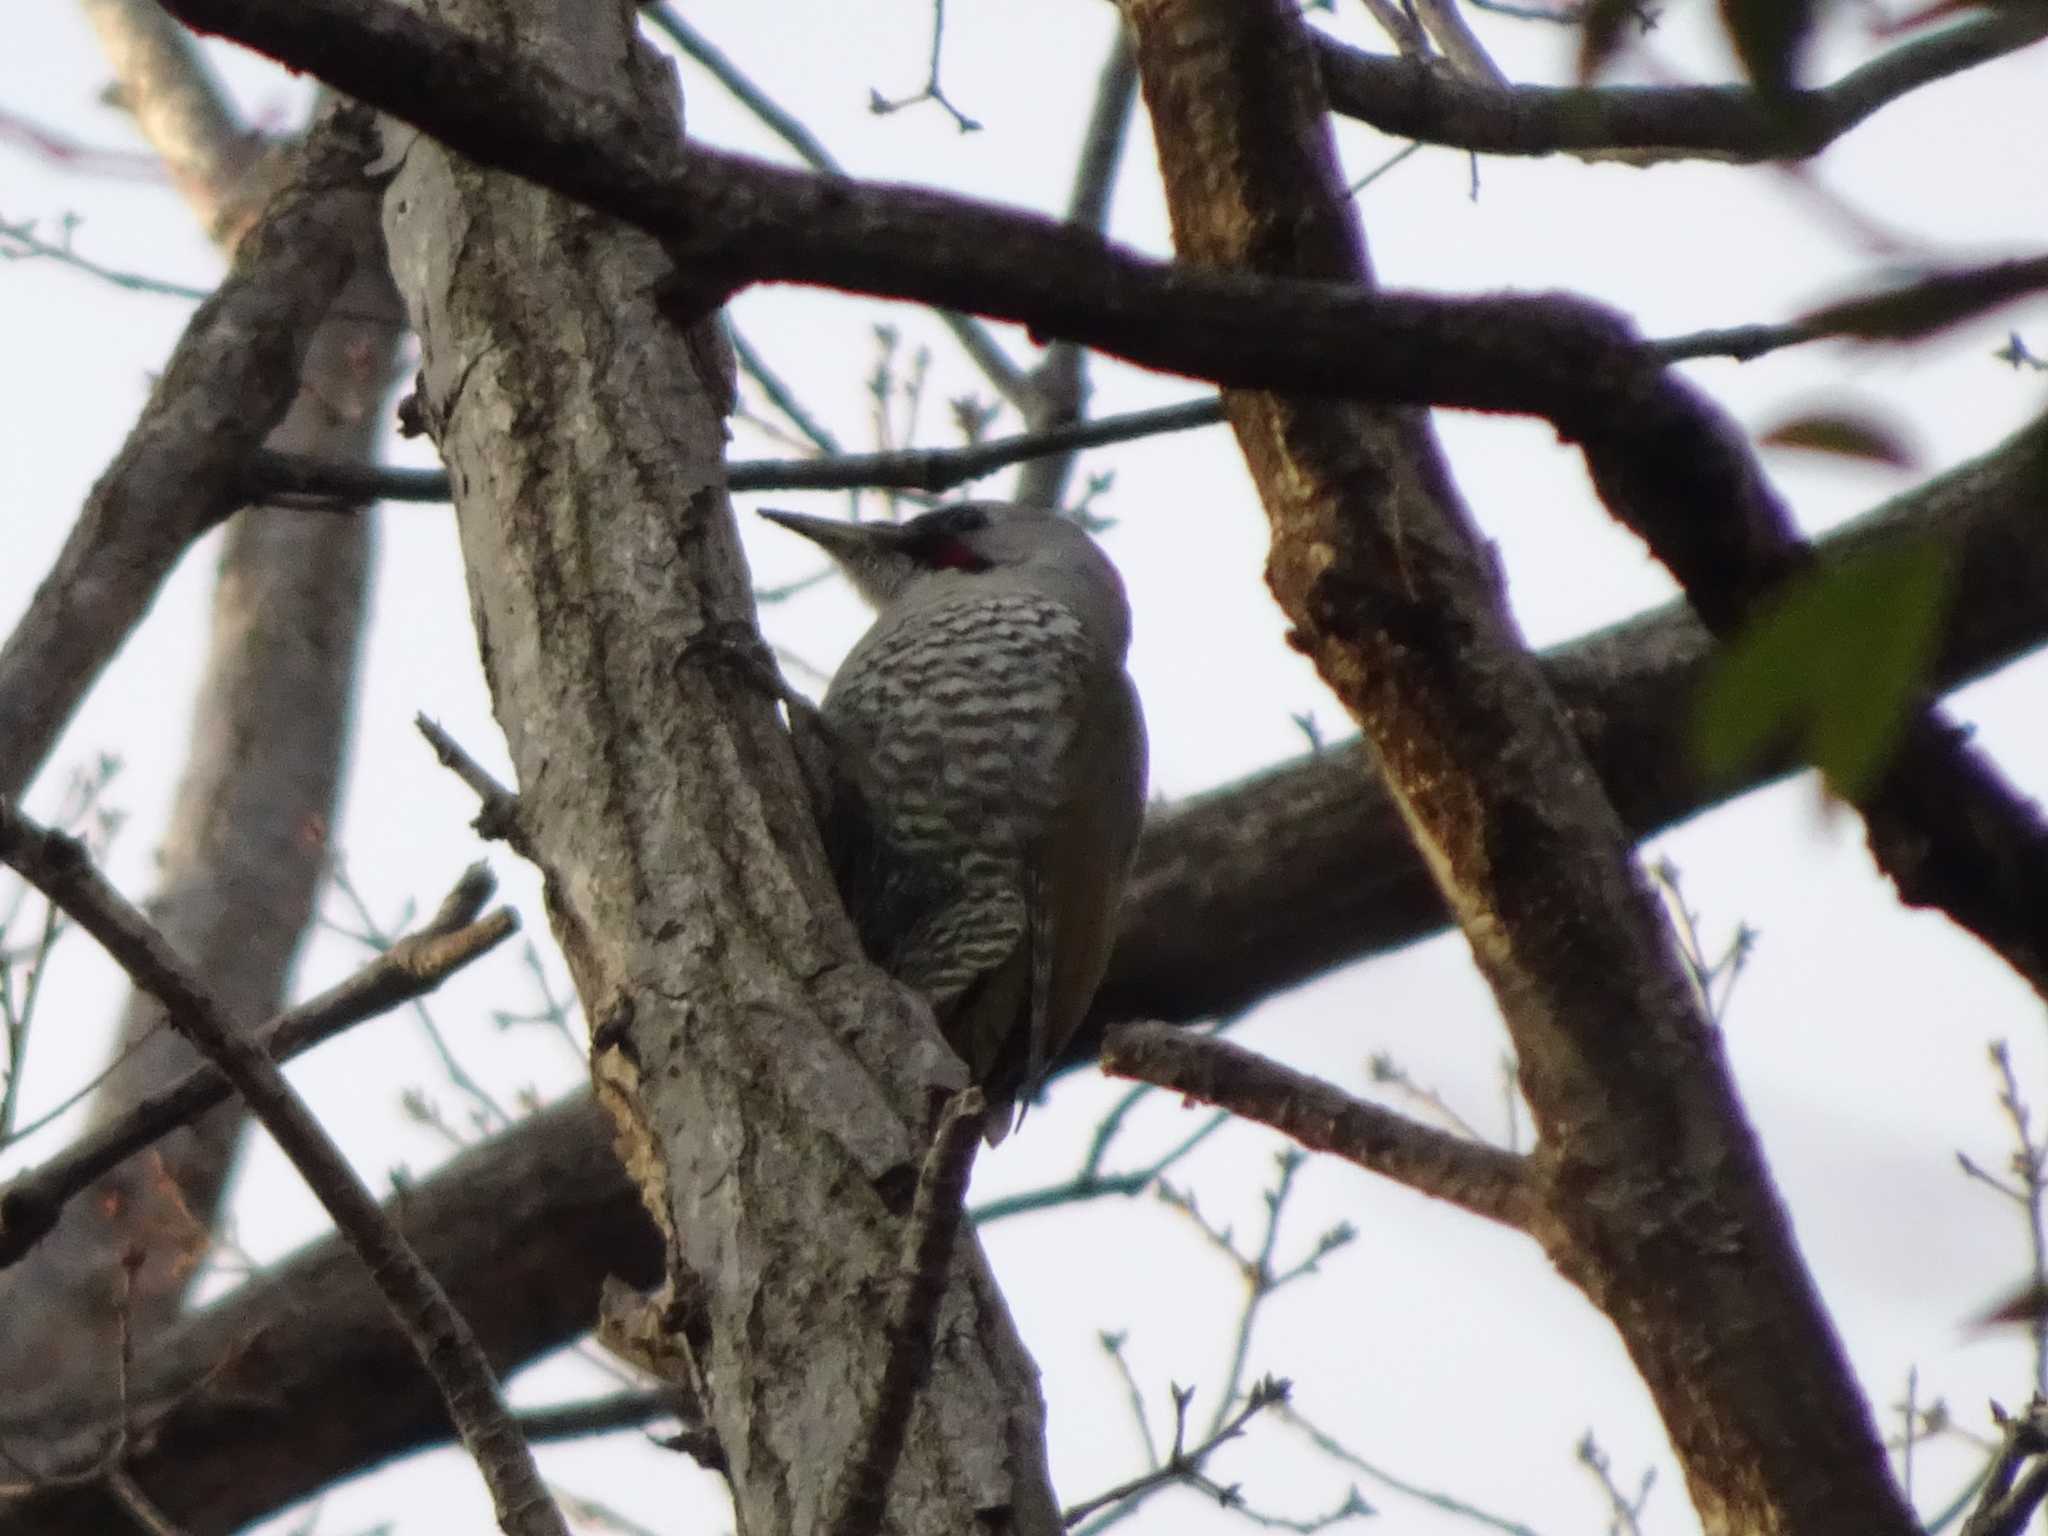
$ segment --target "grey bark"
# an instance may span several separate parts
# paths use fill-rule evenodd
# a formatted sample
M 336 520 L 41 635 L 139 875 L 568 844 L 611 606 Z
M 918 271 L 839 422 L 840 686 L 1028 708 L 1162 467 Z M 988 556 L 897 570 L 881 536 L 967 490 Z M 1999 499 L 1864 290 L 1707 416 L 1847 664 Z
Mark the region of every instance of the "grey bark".
M 329 854 L 370 569 L 371 527 L 368 518 L 294 513 L 257 506 L 229 527 L 215 592 L 209 648 L 150 911 L 160 928 L 238 1017 L 255 1025 L 278 1010 Z M 86 1404 L 106 1404 L 115 1386 L 119 1296 L 131 1339 L 146 1339 L 175 1317 L 204 1254 L 226 1188 L 243 1113 L 230 1105 L 169 1136 L 74 1203 L 24 1264 L 0 1275 L 0 1380 L 38 1380 L 61 1374 Z M 346 278 L 334 310 L 312 333 L 296 377 L 280 372 L 274 385 L 298 391 L 267 445 L 361 462 L 371 455 L 397 338 L 395 299 L 384 269 L 375 198 L 362 186 L 323 195 L 314 249 L 295 252 L 317 278 L 343 249 Z M 115 1049 L 126 1054 L 93 1097 L 92 1122 L 101 1125 L 196 1065 L 196 1053 L 162 1027 L 162 1007 L 139 993 L 128 1003 Z M 216 186 L 203 205 L 217 211 L 238 199 Z M 194 410 L 205 408 L 209 380 L 193 379 Z M 210 409 L 239 412 L 245 401 L 226 393 Z M 95 18 L 110 29 L 114 6 L 98 0 Z M 291 266 L 295 250 L 281 241 L 277 265 Z M 151 83 L 168 76 L 129 60 Z M 124 1276 L 124 1254 L 140 1261 Z
M 1102 1016 L 1201 1018 L 1244 1005 L 1331 965 L 1361 958 L 1441 930 L 1445 912 L 1382 785 L 1361 777 L 1364 753 L 1347 742 L 1171 808 L 1150 822 Z M 160 1337 L 138 1360 L 137 1400 L 149 1407 L 153 1441 L 131 1468 L 190 1531 L 230 1530 L 387 1457 L 448 1438 L 434 1395 L 351 1253 L 330 1236 Z M 584 1334 L 608 1271 L 645 1286 L 659 1278 L 660 1244 L 588 1098 L 552 1107 L 417 1183 L 402 1197 L 405 1228 L 504 1369 Z M 2048 551 L 2038 537 L 2039 486 L 2048 467 L 2048 422 L 1880 508 L 1821 545 L 1834 555 L 1901 530 L 1947 538 L 1960 558 L 1957 608 L 1939 684 L 1953 687 L 2034 647 L 2048 625 Z M 1703 630 L 1676 604 L 1549 654 L 1545 668 L 1632 830 L 1642 836 L 1711 803 L 1685 766 L 1679 708 L 1708 649 Z M 0 1505 L 0 1533 L 98 1533 L 114 1518 L 99 1490 L 51 1487 Z M 55 1437 L 48 1456 L 88 1460 L 105 1438 L 61 1392 L 0 1407 L 0 1430 L 17 1449 L 30 1426 Z M 379 1413 L 333 1415 L 328 1404 L 374 1399 Z
M 876 1394 L 888 1353 L 882 1279 L 893 1272 L 930 1097 L 962 1080 L 922 1011 L 865 964 L 835 903 L 773 700 L 732 649 L 752 625 L 751 602 L 722 485 L 722 380 L 713 353 L 657 309 L 671 266 L 654 243 L 520 181 L 479 171 L 412 137 L 385 203 L 393 269 L 423 344 L 421 409 L 449 464 L 486 673 L 518 778 L 522 839 L 543 871 L 552 921 L 592 1023 L 600 1095 L 617 1120 L 629 1170 L 668 1233 L 671 1283 L 700 1293 L 709 1332 L 680 1342 L 727 1459 L 741 1526 L 755 1535 L 818 1529 Z M 1046 1474 L 1037 1383 L 975 1244 L 963 1242 L 939 1311 L 940 1355 L 916 1406 L 890 1509 L 890 1530 L 1058 1529 Z M 669 98 L 618 3 L 534 8 L 450 0 L 438 15 L 513 46 L 658 123 Z

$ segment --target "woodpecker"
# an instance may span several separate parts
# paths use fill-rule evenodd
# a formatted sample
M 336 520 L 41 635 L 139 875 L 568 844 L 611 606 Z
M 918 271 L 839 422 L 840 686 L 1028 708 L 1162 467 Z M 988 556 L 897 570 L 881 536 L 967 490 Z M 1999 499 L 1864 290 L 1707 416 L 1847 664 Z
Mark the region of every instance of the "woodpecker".
M 1082 1021 L 1108 960 L 1144 808 L 1148 746 L 1139 702 L 1125 666 L 1132 622 L 1122 583 L 1108 557 L 1076 523 L 1049 510 L 994 502 L 944 507 L 899 524 L 849 523 L 773 510 L 762 515 L 822 547 L 878 615 L 832 678 L 820 710 L 824 765 L 807 768 L 837 886 L 870 958 L 928 999 L 944 1035 L 990 1098 L 989 1142 L 1000 1141 Z

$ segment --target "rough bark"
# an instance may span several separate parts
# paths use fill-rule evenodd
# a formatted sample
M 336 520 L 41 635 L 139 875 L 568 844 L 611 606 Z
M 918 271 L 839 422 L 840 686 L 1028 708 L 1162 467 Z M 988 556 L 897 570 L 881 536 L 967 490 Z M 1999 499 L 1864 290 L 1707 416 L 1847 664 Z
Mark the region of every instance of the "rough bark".
M 1722 1059 L 1621 825 L 1506 611 L 1497 575 L 1418 417 L 1346 404 L 1232 390 L 1225 403 L 1275 531 L 1267 576 L 1302 648 L 1363 726 L 1380 769 L 1502 1009 L 1543 1144 L 1537 1155 L 1548 1219 L 1536 1225 L 1554 1261 L 1614 1322 L 1661 1412 L 1706 1531 L 1914 1530 L 1859 1392 L 1801 1260 Z M 1372 278 L 1342 190 L 1308 37 L 1288 0 L 1127 0 L 1179 253 L 1188 261 L 1364 285 Z
M 326 866 L 369 572 L 370 526 L 364 518 L 298 515 L 257 507 L 230 527 L 215 593 L 211 641 L 169 827 L 161 847 L 161 881 L 151 913 L 183 957 L 200 969 L 237 1017 L 255 1023 L 277 1011 Z M 25 1264 L 0 1275 L 0 1379 L 67 1379 L 86 1406 L 109 1403 L 117 1373 L 117 1295 L 132 1339 L 146 1339 L 175 1316 L 204 1251 L 225 1187 L 243 1115 L 225 1106 L 123 1166 L 70 1208 Z M 361 461 L 370 453 L 398 332 L 372 192 L 324 191 L 320 220 L 280 222 L 287 237 L 312 230 L 315 243 L 297 253 L 312 273 L 331 275 L 332 243 L 348 250 L 340 303 L 307 341 L 294 400 L 267 441 L 274 448 Z M 126 1054 L 93 1097 L 92 1122 L 101 1125 L 196 1064 L 192 1050 L 164 1029 L 161 1006 L 139 993 L 129 1003 L 114 1050 Z M 141 108 L 169 87 L 172 66 L 151 67 L 143 37 L 123 57 L 127 96 Z M 230 189 L 214 187 L 202 206 L 212 214 L 238 201 Z M 98 0 L 94 17 L 110 36 L 117 6 Z M 214 408 L 239 412 L 247 402 L 231 395 Z M 295 255 L 286 243 L 270 258 L 287 266 Z M 189 165 L 179 183 L 198 185 Z
M 670 1237 L 671 1283 L 701 1296 L 707 1331 L 680 1342 L 728 1463 L 741 1525 L 757 1535 L 818 1529 L 888 1363 L 882 1280 L 893 1272 L 930 1094 L 960 1081 L 927 1018 L 865 964 L 835 903 L 773 700 L 735 648 L 752 629 L 751 603 L 721 480 L 723 380 L 659 308 L 673 269 L 656 245 L 533 186 L 456 161 L 431 141 L 410 137 L 385 205 L 393 267 L 424 348 L 420 407 L 449 464 L 487 678 L 519 782 L 522 840 L 543 872 L 551 920 L 593 1025 L 599 1091 L 617 1119 L 627 1166 Z M 1036 1381 L 974 1244 L 954 1262 L 937 1324 L 945 1344 L 916 1406 L 890 1509 L 891 1530 L 1055 1530 Z M 655 127 L 670 109 L 624 5 L 451 4 L 437 8 L 458 25 L 518 48 Z
M 154 1501 L 191 1536 L 232 1532 L 361 1468 L 451 1434 L 440 1401 L 357 1256 L 336 1239 L 309 1246 L 217 1305 L 170 1326 L 138 1363 L 132 1393 L 138 1429 L 125 1465 Z M 499 1368 L 509 1368 L 588 1331 L 607 1272 L 647 1285 L 659 1277 L 659 1244 L 589 1099 L 583 1097 L 532 1116 L 519 1130 L 468 1153 L 387 1203 Z M 40 1460 L 84 1470 L 96 1465 L 113 1438 L 114 1422 L 65 1393 L 15 1391 L 0 1411 L 0 1431 L 14 1448 L 33 1435 Z M 0 1499 L 0 1532 L 8 1536 L 98 1536 L 129 1527 L 103 1486 L 89 1479 Z
M 344 134 L 316 136 L 298 175 L 241 245 L 229 276 L 196 312 L 121 452 L 95 485 L 53 569 L 0 651 L 0 795 L 17 796 L 34 777 L 83 694 L 154 600 L 162 581 L 193 540 L 241 505 L 244 467 L 295 398 L 306 350 L 358 255 L 351 200 L 363 197 L 361 145 Z
M 1320 971 L 1441 930 L 1447 913 L 1390 800 L 1356 743 L 1337 745 L 1156 814 L 1148 825 L 1121 941 L 1096 1020 L 1204 1018 L 1231 1011 Z M 162 1490 L 195 1531 L 234 1527 L 387 1456 L 448 1438 L 425 1376 L 411 1368 L 372 1288 L 349 1274 L 354 1259 L 330 1237 L 162 1338 L 139 1361 L 139 1400 L 165 1406 L 161 1432 L 176 1456 L 150 1455 L 136 1470 L 146 1487 Z M 656 1239 L 587 1099 L 547 1111 L 418 1183 L 405 1198 L 408 1230 L 504 1367 L 530 1359 L 587 1331 L 597 1283 L 609 1268 L 645 1285 L 659 1275 Z M 1832 554 L 1904 526 L 1947 535 L 1960 556 L 1961 585 L 1940 682 L 1951 687 L 2032 647 L 2048 622 L 2048 550 L 2037 537 L 2040 477 L 2048 471 L 2048 422 L 1875 511 L 1821 546 Z M 1639 836 L 1706 807 L 1682 747 L 1682 705 L 1708 646 L 1698 622 L 1675 605 L 1550 653 L 1544 667 L 1618 807 Z M 98 1530 L 106 1509 L 84 1493 L 51 1491 L 15 1505 L 0 1501 L 0 1531 Z M 252 1426 L 240 1375 L 213 1382 L 217 1368 L 258 1337 L 272 1411 Z M 373 1382 L 379 1414 L 333 1416 L 320 1409 Z M 19 1405 L 30 1424 L 59 1414 L 46 1398 Z M 506 1230 L 478 1230 L 502 1209 Z M 265 1473 L 246 1476 L 245 1448 Z
M 508 168 L 655 235 L 690 273 L 696 309 L 746 284 L 793 280 L 980 311 L 1162 369 L 1306 398 L 1452 406 L 1539 415 L 1579 446 L 1607 511 L 1648 542 L 1716 634 L 1728 635 L 1810 567 L 1811 553 L 1759 467 L 1748 437 L 1708 396 L 1677 375 L 1624 315 L 1571 293 L 1463 298 L 1369 291 L 1345 282 L 1140 258 L 1074 226 L 939 194 L 789 172 L 699 147 L 685 159 L 611 104 L 510 50 L 363 0 L 305 0 L 288 11 L 245 0 L 164 0 L 180 15 L 312 67 L 485 164 Z M 2048 997 L 2048 824 L 1962 731 L 1931 714 L 1910 721 L 1882 786 L 1864 800 L 1874 851 L 1906 902 L 1937 908 L 1974 933 Z M 2010 298 L 2015 270 L 1991 284 Z M 2043 264 L 2019 263 L 2031 282 Z
M 1116 953 L 1078 1052 L 1092 1053 L 1106 1025 L 1129 1018 L 1187 1021 L 1230 1014 L 1321 972 L 1438 932 L 1450 917 L 1378 776 L 1360 785 L 1354 775 L 1366 759 L 1356 743 L 1346 741 L 1151 815 Z M 2038 537 L 2042 486 L 2048 483 L 2048 418 L 1998 446 L 1847 524 L 1816 547 L 1824 560 L 1845 559 L 1902 536 L 1939 542 L 1954 558 L 1955 584 L 1946 639 L 1932 679 L 1936 693 L 1957 687 L 2034 648 L 2048 608 L 2048 544 Z M 1641 839 L 1797 768 L 1790 761 L 1762 762 L 1739 784 L 1702 782 L 1690 743 L 1693 705 L 1713 652 L 1707 632 L 1683 604 L 1673 604 L 1545 653 L 1543 670 L 1613 805 L 1634 837 Z

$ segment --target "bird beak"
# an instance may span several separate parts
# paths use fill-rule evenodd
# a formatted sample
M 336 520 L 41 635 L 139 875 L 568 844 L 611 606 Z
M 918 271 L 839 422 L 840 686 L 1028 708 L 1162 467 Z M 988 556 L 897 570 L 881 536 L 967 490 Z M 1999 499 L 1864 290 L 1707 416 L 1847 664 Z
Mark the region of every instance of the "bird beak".
M 886 543 L 896 531 L 892 525 L 881 523 L 852 523 L 784 510 L 760 509 L 759 516 L 809 540 L 837 559 L 855 557 L 860 551 L 871 551 L 879 544 Z

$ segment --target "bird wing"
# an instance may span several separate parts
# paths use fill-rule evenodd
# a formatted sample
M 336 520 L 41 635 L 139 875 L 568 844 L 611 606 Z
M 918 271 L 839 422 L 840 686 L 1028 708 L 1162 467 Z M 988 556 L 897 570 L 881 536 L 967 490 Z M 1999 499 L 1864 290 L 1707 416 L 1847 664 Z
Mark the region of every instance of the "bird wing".
M 1030 1075 L 1021 1087 L 1024 1098 L 1033 1094 L 1079 1030 L 1105 970 L 1115 940 L 1120 896 L 1130 869 L 1143 812 L 1147 773 L 1147 744 L 1142 718 L 1130 680 L 1118 667 L 1087 686 L 1088 707 L 1074 712 L 1077 724 L 1056 777 L 1063 797 L 1050 821 L 1051 833 L 1033 866 L 1042 876 L 1033 907 L 1043 915 L 1035 938 L 1043 975 L 1034 974 Z

